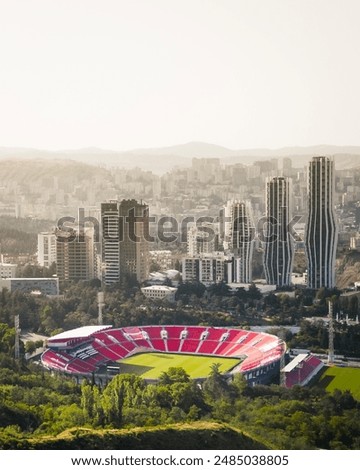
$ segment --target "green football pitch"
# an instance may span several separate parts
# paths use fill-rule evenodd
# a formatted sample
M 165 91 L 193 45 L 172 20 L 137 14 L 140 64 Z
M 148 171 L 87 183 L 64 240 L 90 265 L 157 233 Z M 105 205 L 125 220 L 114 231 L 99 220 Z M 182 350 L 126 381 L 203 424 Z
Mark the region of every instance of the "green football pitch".
M 327 367 L 325 371 L 322 374 L 319 379 L 318 385 L 324 388 L 328 391 L 331 392 L 336 389 L 343 391 L 349 390 L 357 400 L 360 400 L 360 368 L 342 367 L 335 367 Z
M 119 372 L 124 373 L 136 374 L 146 379 L 158 379 L 162 372 L 166 371 L 171 367 L 182 367 L 191 378 L 203 378 L 209 375 L 211 365 L 216 363 L 220 364 L 220 371 L 224 373 L 230 370 L 241 361 L 237 359 L 217 357 L 160 353 L 140 353 L 119 362 L 120 369 Z

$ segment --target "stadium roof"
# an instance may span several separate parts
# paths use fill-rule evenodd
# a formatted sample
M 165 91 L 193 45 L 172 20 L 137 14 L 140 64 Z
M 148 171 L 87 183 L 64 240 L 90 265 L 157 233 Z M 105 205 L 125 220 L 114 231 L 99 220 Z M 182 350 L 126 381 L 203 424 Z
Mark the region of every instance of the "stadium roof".
M 298 366 L 308 355 L 309 354 L 299 354 L 289 363 L 282 369 L 282 373 L 283 372 L 287 373 L 290 372 Z
M 63 332 L 59 334 L 53 336 L 49 338 L 50 341 L 77 338 L 85 338 L 99 331 L 106 329 L 112 328 L 112 325 L 92 325 L 90 326 L 86 326 Z

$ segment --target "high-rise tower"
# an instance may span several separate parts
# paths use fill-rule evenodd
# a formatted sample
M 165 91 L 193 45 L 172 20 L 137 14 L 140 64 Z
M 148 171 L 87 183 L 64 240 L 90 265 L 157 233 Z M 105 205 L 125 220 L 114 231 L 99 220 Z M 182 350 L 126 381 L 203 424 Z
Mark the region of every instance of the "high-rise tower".
M 194 257 L 199 255 L 211 253 L 215 251 L 215 231 L 214 224 L 207 223 L 209 224 L 202 224 L 200 227 L 194 226 L 189 227 L 187 234 L 187 255 Z M 203 230 L 205 227 L 206 231 Z
M 112 201 L 101 204 L 102 238 L 102 254 L 103 280 L 106 286 L 120 281 L 124 276 L 128 275 L 133 276 L 140 282 L 144 281 L 148 275 L 149 262 L 148 251 L 148 242 L 146 239 L 149 232 L 149 221 L 148 206 L 133 200 Z
M 55 234 L 56 238 L 56 274 L 61 281 L 68 281 L 75 280 L 88 281 L 99 277 L 98 262 L 98 247 L 96 241 L 94 227 L 85 227 L 82 233 L 67 226 L 67 231 L 56 230 Z
M 283 177 L 273 177 L 266 180 L 266 231 L 259 236 L 265 244 L 264 257 L 264 265 L 265 275 L 267 283 L 279 286 L 286 286 L 291 284 L 291 278 L 294 253 L 294 242 L 289 229 L 291 218 L 291 205 L 290 200 L 291 188 L 290 179 Z
M 54 232 L 42 232 L 38 234 L 38 252 L 37 257 L 39 265 L 49 268 L 52 264 L 52 263 L 56 262 L 56 236 Z
M 327 157 L 322 156 L 320 157 L 313 157 L 309 165 L 308 178 L 308 210 L 307 223 L 305 237 L 305 242 L 308 270 L 308 288 L 317 289 L 322 287 L 333 288 L 335 285 L 335 266 L 338 232 L 334 204 L 335 173 L 334 168 L 334 161 Z
M 249 202 L 242 202 L 234 200 L 229 201 L 225 209 L 226 214 L 229 219 L 225 233 L 228 240 L 228 248 L 234 256 L 234 260 L 237 259 L 236 265 L 237 267 L 237 282 L 244 283 L 250 283 L 252 280 L 252 270 L 253 252 L 255 241 L 255 227 L 252 214 L 251 206 Z

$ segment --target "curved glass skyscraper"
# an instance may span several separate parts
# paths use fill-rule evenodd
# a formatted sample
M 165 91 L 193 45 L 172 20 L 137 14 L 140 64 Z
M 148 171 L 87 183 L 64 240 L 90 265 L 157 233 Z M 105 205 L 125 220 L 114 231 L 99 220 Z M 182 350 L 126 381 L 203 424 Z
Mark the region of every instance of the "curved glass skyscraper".
M 248 283 L 252 282 L 252 272 L 253 250 L 255 242 L 255 228 L 250 203 L 248 202 L 232 201 L 231 208 L 231 249 L 235 256 L 239 258 L 238 276 L 241 283 Z
M 267 178 L 266 185 L 266 230 L 262 236 L 265 247 L 264 252 L 264 270 L 267 283 L 278 286 L 286 286 L 291 284 L 291 278 L 294 254 L 294 242 L 289 229 L 291 218 L 290 189 L 291 186 L 289 178 L 281 177 Z
M 331 288 L 335 286 L 335 266 L 338 232 L 334 204 L 335 173 L 333 160 L 327 157 L 322 156 L 320 157 L 313 157 L 309 165 L 308 178 L 308 210 L 307 223 L 305 237 L 305 242 L 308 270 L 308 288 L 317 289 L 323 287 Z

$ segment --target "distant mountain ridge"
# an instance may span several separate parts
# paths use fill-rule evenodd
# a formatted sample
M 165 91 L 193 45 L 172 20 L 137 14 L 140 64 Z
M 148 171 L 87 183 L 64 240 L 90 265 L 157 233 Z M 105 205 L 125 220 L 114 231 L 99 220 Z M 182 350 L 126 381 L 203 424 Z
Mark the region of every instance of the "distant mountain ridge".
M 0 159 L 42 159 L 71 160 L 99 166 L 132 168 L 137 167 L 160 174 L 165 173 L 175 167 L 182 167 L 189 166 L 190 158 L 220 158 L 223 164 L 243 163 L 247 165 L 259 160 L 288 157 L 292 160 L 294 167 L 302 167 L 306 164 L 310 157 L 318 155 L 335 156 L 336 165 L 337 169 L 350 169 L 360 166 L 360 146 L 348 146 L 322 145 L 303 147 L 285 147 L 277 149 L 246 149 L 234 150 L 218 145 L 201 142 L 190 142 L 183 144 L 158 148 L 142 148 L 124 151 L 117 151 L 92 147 L 80 149 L 72 149 L 57 151 L 51 151 L 39 149 L 0 147 Z

